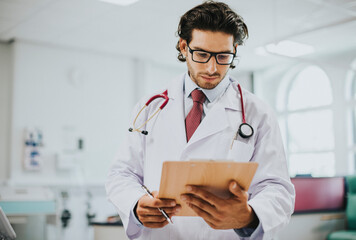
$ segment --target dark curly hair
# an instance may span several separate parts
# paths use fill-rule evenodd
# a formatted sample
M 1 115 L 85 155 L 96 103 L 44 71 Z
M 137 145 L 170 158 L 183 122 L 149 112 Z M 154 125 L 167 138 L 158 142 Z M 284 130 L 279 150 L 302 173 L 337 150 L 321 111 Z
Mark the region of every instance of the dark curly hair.
M 234 39 L 234 46 L 236 43 L 240 45 L 244 43 L 244 40 L 248 38 L 248 28 L 244 22 L 242 17 L 235 13 L 227 4 L 220 2 L 211 1 L 207 1 L 193 8 L 184 14 L 181 18 L 178 27 L 177 34 L 181 39 L 186 40 L 188 45 L 192 39 L 192 31 L 195 29 L 202 30 L 206 30 L 216 32 L 222 32 L 233 35 Z M 175 48 L 178 50 L 178 61 L 185 62 L 186 60 L 184 56 L 180 51 L 179 40 Z M 235 68 L 232 62 L 229 68 Z

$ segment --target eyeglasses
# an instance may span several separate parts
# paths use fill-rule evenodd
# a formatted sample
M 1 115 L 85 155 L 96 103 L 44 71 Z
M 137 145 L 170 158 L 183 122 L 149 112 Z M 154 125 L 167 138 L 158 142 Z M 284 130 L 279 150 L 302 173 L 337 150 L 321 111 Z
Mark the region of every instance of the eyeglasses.
M 188 44 L 187 44 L 189 51 L 190 52 L 192 56 L 192 60 L 195 62 L 202 63 L 207 63 L 213 55 L 215 57 L 217 64 L 222 65 L 229 65 L 233 62 L 235 55 L 235 53 L 215 53 L 202 50 L 192 50 L 189 46 Z

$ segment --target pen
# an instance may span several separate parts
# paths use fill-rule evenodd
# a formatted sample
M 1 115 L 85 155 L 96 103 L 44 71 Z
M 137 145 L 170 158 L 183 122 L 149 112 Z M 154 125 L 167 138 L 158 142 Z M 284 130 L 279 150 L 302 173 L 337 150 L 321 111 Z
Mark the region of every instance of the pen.
M 170 219 L 168 215 L 163 209 L 159 208 L 158 209 L 167 220 L 169 223 L 173 224 L 172 220 Z M 142 188 L 150 198 L 154 198 L 153 196 L 146 186 L 143 185 L 141 186 Z

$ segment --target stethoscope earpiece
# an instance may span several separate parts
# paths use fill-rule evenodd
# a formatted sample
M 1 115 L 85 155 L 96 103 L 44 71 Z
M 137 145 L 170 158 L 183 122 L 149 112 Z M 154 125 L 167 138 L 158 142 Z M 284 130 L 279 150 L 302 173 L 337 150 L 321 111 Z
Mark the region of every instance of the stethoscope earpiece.
M 140 132 L 144 135 L 148 135 L 148 131 L 143 130 L 143 131 Z M 129 128 L 128 130 L 129 132 L 133 132 L 133 128 Z

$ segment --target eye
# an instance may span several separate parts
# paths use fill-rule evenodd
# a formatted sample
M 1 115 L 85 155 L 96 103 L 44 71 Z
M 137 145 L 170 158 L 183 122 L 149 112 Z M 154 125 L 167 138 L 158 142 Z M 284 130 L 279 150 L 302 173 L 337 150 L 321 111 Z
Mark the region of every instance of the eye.
M 219 60 L 224 61 L 229 59 L 230 57 L 230 55 L 228 54 L 219 54 L 218 57 Z
M 209 54 L 204 52 L 195 52 L 197 56 L 197 57 L 202 58 L 208 58 L 209 56 Z

